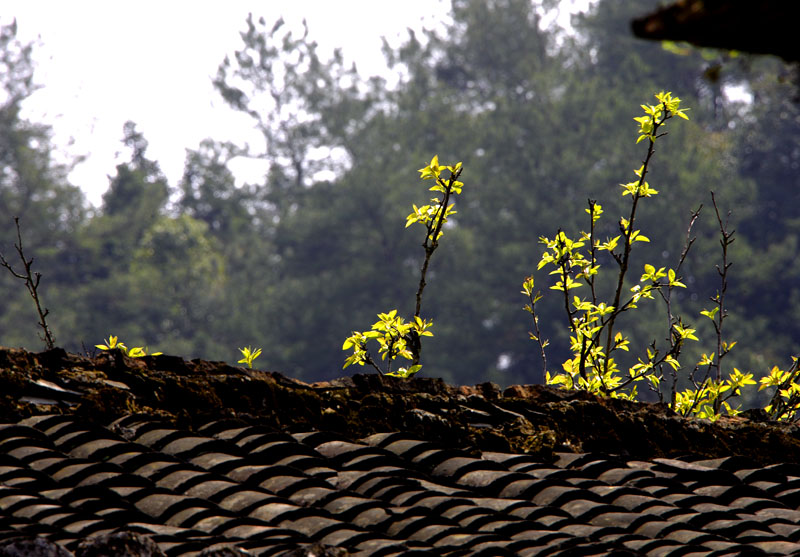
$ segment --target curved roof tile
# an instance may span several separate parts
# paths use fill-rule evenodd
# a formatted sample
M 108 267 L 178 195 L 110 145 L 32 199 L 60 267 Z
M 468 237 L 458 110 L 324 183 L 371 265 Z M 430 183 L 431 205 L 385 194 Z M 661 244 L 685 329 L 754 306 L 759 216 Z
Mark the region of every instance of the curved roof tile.
M 41 535 L 73 551 L 86 537 L 107 535 L 122 528 L 152 539 L 166 555 L 190 555 L 227 546 L 260 555 L 287 555 L 299 548 L 337 546 L 357 555 L 483 555 L 495 557 L 502 555 L 689 555 L 790 554 L 800 551 L 800 468 L 793 461 L 763 463 L 761 453 L 731 455 L 666 452 L 613 454 L 588 451 L 601 445 L 600 440 L 553 447 L 551 451 L 524 454 L 507 438 L 509 452 L 488 441 L 481 452 L 481 439 L 505 420 L 553 419 L 546 406 L 579 403 L 581 413 L 596 402 L 545 391 L 535 405 L 524 398 L 538 396 L 535 388 L 511 390 L 508 398 L 494 388 L 452 390 L 441 382 L 394 383 L 376 377 L 337 384 L 335 389 L 349 389 L 346 401 L 377 388 L 386 389 L 372 400 L 403 402 L 406 423 L 395 431 L 353 432 L 345 418 L 335 422 L 339 432 L 323 431 L 312 422 L 313 404 L 293 423 L 293 415 L 263 417 L 253 413 L 216 417 L 136 414 L 109 418 L 72 412 L 24 417 L 0 425 L 0 542 L 15 535 Z M 246 383 L 291 392 L 293 381 L 257 371 L 214 377 Z M 292 405 L 333 387 L 297 385 Z M 429 437 L 411 418 L 442 429 Z M 636 405 L 620 404 L 616 412 L 635 412 Z M 145 380 L 150 359 L 135 371 Z M 679 419 L 659 414 L 677 429 Z M 569 445 L 583 447 L 582 453 L 567 453 Z M 470 420 L 486 426 L 470 429 Z

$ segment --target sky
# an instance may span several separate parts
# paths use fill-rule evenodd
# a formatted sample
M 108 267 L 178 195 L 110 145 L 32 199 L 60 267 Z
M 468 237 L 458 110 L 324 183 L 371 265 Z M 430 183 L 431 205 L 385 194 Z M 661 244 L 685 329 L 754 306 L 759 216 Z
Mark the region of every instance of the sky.
M 410 28 L 433 27 L 447 15 L 449 3 L 437 0 L 229 0 L 223 3 L 174 0 L 119 2 L 89 0 L 3 0 L 0 25 L 17 19 L 19 41 L 34 43 L 35 81 L 41 88 L 24 102 L 23 118 L 53 127 L 55 144 L 64 158 L 87 156 L 70 174 L 70 182 L 82 188 L 91 204 L 98 206 L 117 165 L 129 158 L 121 143 L 123 123 L 132 119 L 150 144 L 148 156 L 158 161 L 170 184 L 176 186 L 181 176 L 187 148 L 194 150 L 205 137 L 241 143 L 259 140 L 250 119 L 229 109 L 214 90 L 211 79 L 226 54 L 232 54 L 241 44 L 240 35 L 249 12 L 270 22 L 283 16 L 289 24 L 298 26 L 305 17 L 311 38 L 317 42 L 323 56 L 340 46 L 347 61 L 353 61 L 364 76 L 386 73 L 381 52 L 381 36 L 397 46 Z M 244 181 L 254 170 L 243 166 L 232 170 Z

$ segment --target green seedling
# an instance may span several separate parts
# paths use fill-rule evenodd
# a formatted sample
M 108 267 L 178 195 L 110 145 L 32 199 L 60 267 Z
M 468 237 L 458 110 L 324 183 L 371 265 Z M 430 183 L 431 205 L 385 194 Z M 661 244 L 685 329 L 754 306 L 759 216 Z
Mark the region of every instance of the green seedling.
M 388 313 L 378 314 L 379 320 L 372 326 L 372 330 L 364 332 L 355 332 L 343 342 L 343 350 L 353 350 L 353 354 L 348 357 L 344 364 L 345 368 L 353 364 L 364 365 L 369 364 L 380 373 L 401 378 L 407 378 L 417 373 L 422 366 L 418 364 L 420 345 L 420 337 L 434 335 L 428 330 L 433 324 L 416 316 L 411 322 L 405 322 L 402 317 L 398 317 L 396 308 Z M 382 361 L 388 361 L 385 373 L 371 357 L 367 348 L 367 341 L 371 339 L 377 341 L 379 345 L 379 353 Z M 390 366 L 398 356 L 410 361 L 412 365 L 392 371 Z
M 119 350 L 124 354 L 130 357 L 137 358 L 149 355 L 155 356 L 162 355 L 162 352 L 155 352 L 151 354 L 147 354 L 147 347 L 136 347 L 129 349 L 124 343 L 120 342 L 116 336 L 110 335 L 104 344 L 95 345 L 96 348 L 106 351 L 113 350 Z
M 237 362 L 247 364 L 248 368 L 252 369 L 253 361 L 261 355 L 263 349 L 259 348 L 254 350 L 250 346 L 243 348 L 238 348 L 244 357 Z

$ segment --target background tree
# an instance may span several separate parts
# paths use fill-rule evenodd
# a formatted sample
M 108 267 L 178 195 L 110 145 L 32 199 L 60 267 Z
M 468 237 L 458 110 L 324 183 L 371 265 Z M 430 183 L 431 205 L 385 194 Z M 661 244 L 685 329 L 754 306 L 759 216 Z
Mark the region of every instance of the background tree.
M 57 331 L 55 315 L 70 310 L 51 291 L 57 283 L 73 283 L 76 279 L 69 264 L 77 227 L 85 215 L 85 202 L 80 190 L 67 182 L 68 167 L 55 161 L 50 128 L 26 120 L 20 116 L 23 102 L 37 89 L 33 79 L 32 44 L 24 45 L 16 39 L 16 22 L 0 27 L 0 253 L 14 253 L 16 230 L 13 217 L 19 217 L 27 257 L 35 256 L 35 268 L 47 276 L 41 283 L 40 290 L 51 312 L 50 325 Z M 0 305 L 0 336 L 4 344 L 38 346 L 35 313 L 24 288 L 20 288 L 12 276 L 4 273 L 0 280 L 4 303 Z M 32 327 L 23 327 L 22 323 L 31 323 Z
M 0 204 L 37 215 L 29 246 L 43 249 L 59 304 L 50 303 L 55 333 L 70 350 L 93 345 L 112 332 L 127 341 L 186 356 L 237 361 L 239 346 L 262 346 L 259 365 L 308 380 L 341 375 L 341 343 L 355 327 L 389 308 L 413 314 L 413 288 L 419 269 L 419 238 L 403 229 L 408 205 L 418 200 L 417 171 L 435 153 L 443 160 L 463 160 L 469 190 L 449 223 L 448 239 L 428 277 L 425 313 L 435 321 L 435 336 L 426 343 L 425 373 L 457 382 L 541 382 L 542 372 L 536 347 L 531 344 L 519 286 L 541 256 L 540 236 L 585 228 L 586 199 L 598 199 L 610 214 L 619 214 L 619 184 L 631 181 L 630 163 L 640 157 L 631 116 L 656 90 L 672 90 L 691 109 L 691 122 L 674 130 L 651 170 L 651 181 L 660 191 L 657 202 L 642 209 L 640 226 L 652 241 L 641 257 L 673 267 L 682 247 L 689 216 L 714 190 L 723 212 L 730 208 L 737 239 L 731 250 L 728 333 L 739 343 L 727 362 L 759 374 L 788 356 L 800 339 L 800 326 L 791 318 L 800 301 L 796 267 L 798 120 L 790 86 L 781 85 L 782 64 L 641 41 L 629 36 L 629 21 L 657 4 L 631 0 L 600 0 L 575 20 L 572 34 L 543 24 L 559 5 L 551 0 L 453 0 L 451 18 L 383 52 L 399 83 L 361 75 L 337 53 L 324 60 L 306 29 L 248 17 L 239 50 L 223 60 L 213 84 L 230 106 L 249 115 L 264 141 L 249 146 L 220 143 L 211 138 L 188 152 L 183 178 L 172 188 L 148 154 L 144 136 L 130 123 L 122 131 L 131 158 L 119 166 L 99 209 L 88 213 L 61 168 L 51 162 L 43 128 L 19 120 L 13 100 L 30 93 L 32 71 L 25 50 L 4 30 L 2 87 L 9 99 L 0 113 Z M 697 241 L 683 271 L 687 289 L 675 300 L 676 310 L 697 323 L 701 338 L 714 332 L 699 314 L 717 290 L 718 231 L 709 211 L 696 225 Z M 569 356 L 559 322 L 561 308 L 543 303 L 539 309 L 543 334 L 552 341 L 549 361 L 556 366 Z M 665 333 L 663 316 L 654 310 L 625 325 L 641 347 Z M 240 156 L 259 158 L 267 169 L 263 179 L 237 186 L 229 162 Z M 2 281 L 0 288 L 11 302 L 0 309 L 7 324 L 23 313 L 23 295 Z M 34 325 L 27 336 L 0 325 L 0 343 L 34 345 Z M 730 99 L 732 87 L 753 95 L 753 102 Z M 617 234 L 610 219 L 596 232 L 603 237 Z

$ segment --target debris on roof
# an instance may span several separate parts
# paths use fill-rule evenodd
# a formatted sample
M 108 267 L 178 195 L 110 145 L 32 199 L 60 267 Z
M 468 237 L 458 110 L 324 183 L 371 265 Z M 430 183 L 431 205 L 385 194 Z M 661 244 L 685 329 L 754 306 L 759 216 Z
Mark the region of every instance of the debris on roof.
M 132 359 L 117 351 L 86 358 L 57 349 L 37 354 L 0 347 L 0 555 L 215 555 L 316 556 L 509 555 L 787 555 L 800 553 L 800 447 L 796 426 L 729 418 L 715 423 L 678 417 L 663 406 L 612 400 L 540 386 L 452 386 L 428 377 L 404 381 L 378 375 L 360 375 L 310 385 L 279 374 L 229 366 L 223 363 L 158 356 Z

